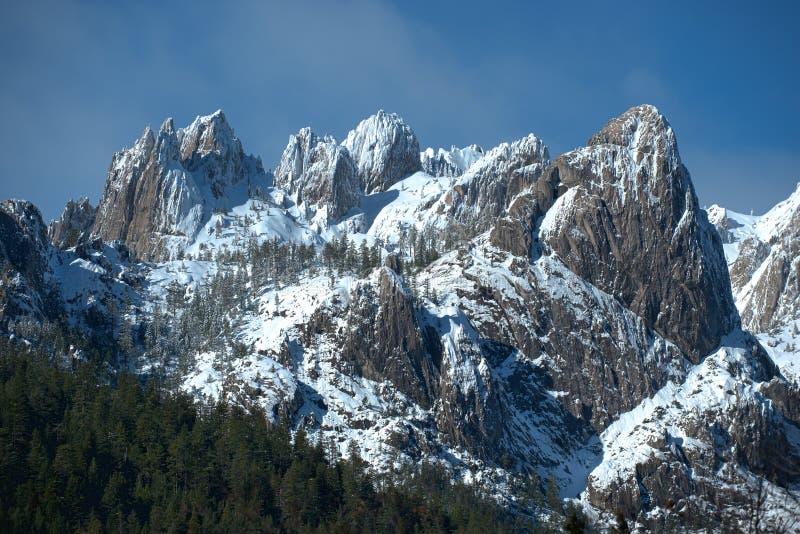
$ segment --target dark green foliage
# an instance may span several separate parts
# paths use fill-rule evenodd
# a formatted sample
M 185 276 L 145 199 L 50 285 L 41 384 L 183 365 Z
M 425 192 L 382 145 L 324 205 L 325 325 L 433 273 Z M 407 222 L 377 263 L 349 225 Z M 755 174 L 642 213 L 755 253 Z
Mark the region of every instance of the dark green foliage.
M 563 525 L 564 531 L 570 534 L 584 534 L 588 525 L 588 521 L 583 511 L 573 504 L 569 504 L 566 511 L 566 514 Z
M 556 479 L 554 474 L 551 474 L 547 481 L 546 494 L 547 503 L 549 508 L 552 512 L 560 514 L 562 511 L 562 503 Z
M 609 530 L 609 534 L 629 534 L 630 532 L 628 525 L 623 512 L 619 510 L 615 513 L 616 525 Z
M 247 413 L 230 405 L 197 405 L 187 396 L 169 393 L 154 379 L 143 388 L 132 375 L 120 375 L 113 386 L 98 379 L 98 367 L 82 363 L 73 370 L 61 369 L 55 360 L 0 338 L 0 532 L 433 532 L 472 532 L 535 531 L 526 519 L 514 516 L 466 485 L 452 483 L 443 469 L 425 465 L 412 467 L 395 482 L 374 478 L 358 456 L 334 462 L 327 460 L 322 444 L 313 444 L 298 430 L 293 443 L 287 426 L 271 427 L 261 413 Z

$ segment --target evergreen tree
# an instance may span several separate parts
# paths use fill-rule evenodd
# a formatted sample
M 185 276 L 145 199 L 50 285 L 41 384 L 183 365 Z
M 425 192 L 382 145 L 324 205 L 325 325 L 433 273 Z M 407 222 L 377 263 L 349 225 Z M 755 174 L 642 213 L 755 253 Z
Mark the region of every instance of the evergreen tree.
M 563 525 L 564 531 L 570 534 L 584 534 L 588 523 L 584 513 L 578 507 L 571 503 L 567 507 L 565 519 Z
M 629 534 L 630 532 L 627 522 L 623 513 L 621 510 L 617 510 L 615 517 L 615 526 L 608 530 L 610 534 Z

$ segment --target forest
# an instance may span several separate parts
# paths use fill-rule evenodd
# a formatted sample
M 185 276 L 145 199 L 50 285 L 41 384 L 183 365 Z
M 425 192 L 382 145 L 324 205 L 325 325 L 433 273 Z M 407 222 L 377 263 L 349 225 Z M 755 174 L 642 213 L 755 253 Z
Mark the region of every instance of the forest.
M 452 481 L 444 467 L 423 462 L 391 477 L 374 474 L 355 451 L 346 458 L 331 457 L 323 443 L 311 443 L 301 428 L 293 436 L 286 424 L 273 425 L 257 410 L 246 411 L 228 404 L 199 404 L 187 395 L 168 390 L 155 377 L 144 383 L 129 373 L 111 377 L 94 363 L 67 360 L 4 338 L 0 342 L 0 524 L 6 532 L 512 532 L 585 531 L 587 519 L 575 508 L 562 509 L 556 496 L 542 494 L 537 480 L 529 481 L 529 502 L 546 514 L 515 513 L 467 484 Z

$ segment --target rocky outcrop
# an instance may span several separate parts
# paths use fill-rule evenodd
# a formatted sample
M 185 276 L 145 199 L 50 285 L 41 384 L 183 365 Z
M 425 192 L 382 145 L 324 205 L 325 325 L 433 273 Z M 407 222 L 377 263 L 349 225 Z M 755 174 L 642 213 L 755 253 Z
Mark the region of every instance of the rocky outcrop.
M 338 145 L 333 138 L 327 136 L 321 139 L 308 128 L 303 128 L 295 135 L 291 136 L 275 172 L 274 184 L 295 197 L 297 203 L 326 209 L 329 217 L 333 219 L 340 218 L 359 203 L 359 195 L 360 185 L 358 173 L 347 149 Z
M 365 119 L 353 130 L 348 133 L 343 145 L 350 153 L 357 166 L 362 190 L 367 194 L 384 191 L 400 180 L 420 170 L 421 166 L 419 145 L 413 130 L 396 114 L 380 110 L 377 114 Z
M 60 306 L 49 280 L 48 251 L 49 243 L 45 226 L 38 208 L 28 201 L 8 200 L 0 204 L 0 327 L 5 328 L 9 320 L 24 316 L 28 316 L 37 319 L 51 318 L 57 315 Z
M 348 328 L 341 342 L 342 354 L 356 366 L 360 375 L 378 382 L 388 380 L 400 391 L 424 406 L 429 406 L 438 393 L 438 362 L 436 356 L 438 349 L 426 336 L 419 324 L 411 297 L 399 276 L 388 267 L 383 267 L 378 274 L 377 287 L 370 284 L 361 285 L 351 297 L 352 301 L 348 315 Z
M 156 134 L 148 127 L 132 148 L 116 153 L 112 159 L 105 188 L 98 209 L 92 233 L 106 240 L 124 240 L 138 258 L 153 261 L 172 257 L 190 242 L 216 209 L 225 209 L 246 202 L 249 188 L 265 181 L 266 177 L 259 159 L 246 155 L 222 111 L 197 119 L 186 128 L 175 130 L 171 119 L 167 119 Z
M 437 215 L 446 215 L 470 229 L 470 234 L 474 236 L 492 227 L 498 217 L 505 214 L 507 209 L 514 198 L 536 182 L 549 162 L 549 152 L 543 142 L 531 133 L 526 137 L 511 143 L 504 143 L 493 149 L 469 167 L 469 169 L 444 196 L 436 207 Z
M 492 244 L 502 250 L 510 252 L 514 255 L 527 258 L 538 256 L 541 250 L 537 228 L 541 218 L 553 204 L 556 198 L 568 189 L 561 182 L 561 173 L 570 174 L 570 169 L 564 166 L 562 161 L 556 160 L 538 180 L 532 186 L 515 197 L 504 214 L 497 218 L 490 232 L 490 240 Z
M 739 223 L 742 228 L 732 237 L 731 242 L 735 244 L 737 253 L 730 263 L 731 281 L 744 326 L 756 332 L 766 332 L 781 329 L 791 321 L 800 320 L 800 186 L 791 196 L 760 217 L 740 216 L 746 222 L 755 221 L 751 228 Z M 727 218 L 717 225 L 719 231 L 722 222 L 727 222 Z
M 732 342 L 732 346 L 724 346 L 691 371 L 684 384 L 667 386 L 653 400 L 643 404 L 610 427 L 602 437 L 605 448 L 604 462 L 590 474 L 586 495 L 593 505 L 606 510 L 618 510 L 654 530 L 663 530 L 665 517 L 680 525 L 701 529 L 741 531 L 735 520 L 753 521 L 754 497 L 760 485 L 766 485 L 766 492 L 781 491 L 779 487 L 791 487 L 800 477 L 800 454 L 791 444 L 797 413 L 786 401 L 797 391 L 778 375 L 774 364 L 752 336 L 738 332 L 722 343 Z M 782 506 L 792 507 L 792 499 L 788 498 Z M 724 510 L 714 503 L 726 503 Z M 776 401 L 765 403 L 764 396 Z M 767 530 L 770 519 L 761 527 Z
M 420 154 L 421 166 L 421 170 L 427 174 L 438 177 L 457 177 L 463 174 L 476 162 L 484 155 L 484 150 L 479 146 L 474 144 L 460 149 L 454 146 L 448 151 L 440 148 L 436 152 L 432 148 L 428 148 Z
M 589 424 L 599 433 L 621 414 L 631 409 L 671 380 L 682 380 L 687 363 L 679 349 L 650 330 L 644 321 L 623 307 L 616 299 L 595 289 L 566 268 L 558 259 L 542 257 L 532 265 L 522 261 L 513 261 L 509 269 L 498 273 L 482 262 L 467 263 L 460 274 L 469 282 L 458 289 L 465 311 L 472 320 L 480 338 L 516 348 L 530 362 L 538 362 L 538 380 L 550 390 L 563 391 L 564 408 L 576 418 Z M 509 259 L 490 250 L 486 253 L 500 264 Z
M 639 106 L 612 120 L 590 140 L 588 146 L 559 157 L 545 174 L 552 183 L 554 174 L 558 174 L 558 196 L 541 223 L 540 236 L 546 253 L 556 254 L 574 272 L 582 278 L 614 296 L 663 336 L 672 341 L 696 362 L 719 344 L 721 337 L 738 326 L 739 318 L 733 300 L 720 238 L 699 207 L 689 174 L 681 162 L 674 133 L 665 118 L 652 106 Z
M 59 248 L 71 248 L 89 236 L 94 225 L 97 212 L 97 208 L 92 206 L 87 197 L 83 197 L 77 201 L 69 200 L 66 205 L 59 219 L 51 221 L 48 227 L 48 236 L 52 244 Z

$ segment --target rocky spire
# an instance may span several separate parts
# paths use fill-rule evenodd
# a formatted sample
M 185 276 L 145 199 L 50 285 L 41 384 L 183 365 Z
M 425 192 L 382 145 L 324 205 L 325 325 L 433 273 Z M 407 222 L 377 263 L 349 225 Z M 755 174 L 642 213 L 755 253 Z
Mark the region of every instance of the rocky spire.
M 132 148 L 116 153 L 112 159 L 105 188 L 98 209 L 92 233 L 106 240 L 124 240 L 138 258 L 148 260 L 168 259 L 192 240 L 215 209 L 226 209 L 246 201 L 249 183 L 267 182 L 260 159 L 245 154 L 241 144 L 221 110 L 210 115 L 197 117 L 187 128 L 175 130 L 171 119 L 164 120 L 157 135 L 148 127 Z
M 89 236 L 95 221 L 97 209 L 91 205 L 88 198 L 84 197 L 76 201 L 72 199 L 68 201 L 59 219 L 51 221 L 48 227 L 48 235 L 52 244 L 59 248 L 68 248 L 74 246 L 82 239 Z
M 31 202 L 18 200 L 8 200 L 0 204 L 0 329 L 5 328 L 7 320 L 26 315 L 39 319 L 56 316 L 58 304 L 52 296 L 47 283 L 46 274 L 49 268 L 47 261 L 47 250 L 49 246 L 46 229 L 39 210 Z
M 291 136 L 275 172 L 275 185 L 285 190 L 296 198 L 297 203 L 327 209 L 327 215 L 334 219 L 341 217 L 358 204 L 360 184 L 356 168 L 347 149 L 337 144 L 332 137 L 319 138 L 308 128 L 303 128 L 296 134 Z
M 397 114 L 380 111 L 378 113 L 360 122 L 356 128 L 348 133 L 343 145 L 350 152 L 357 166 L 362 188 L 366 194 L 384 191 L 400 180 L 420 170 L 421 166 L 418 141 L 412 129 Z
M 738 326 L 739 320 L 730 289 L 730 281 L 719 237 L 698 204 L 689 173 L 681 162 L 674 133 L 666 119 L 652 106 L 637 106 L 608 122 L 604 128 L 590 139 L 587 147 L 570 152 L 556 159 L 543 176 L 545 187 L 556 199 L 546 212 L 539 234 L 545 253 L 555 254 L 574 272 L 599 288 L 613 295 L 666 338 L 674 342 L 696 361 L 718 345 L 722 336 Z

